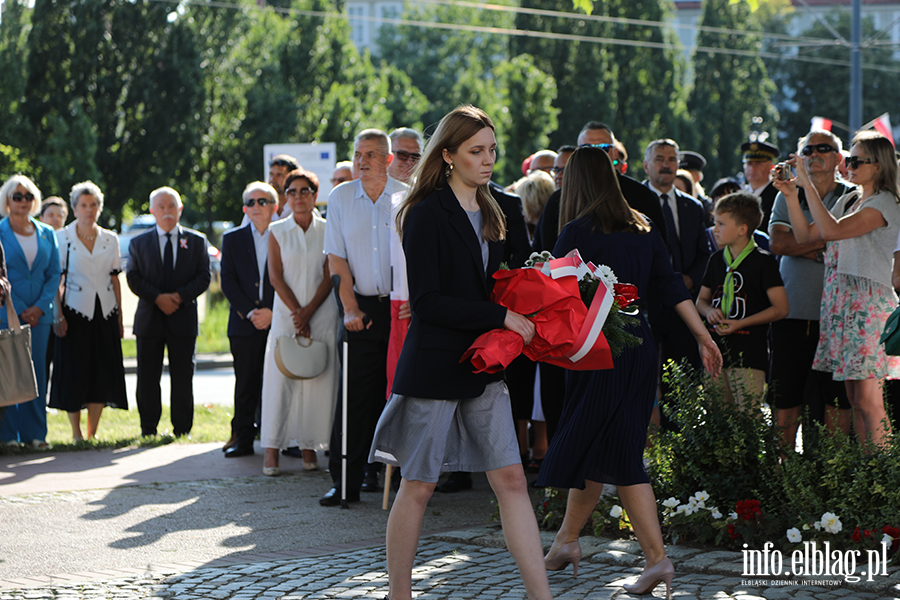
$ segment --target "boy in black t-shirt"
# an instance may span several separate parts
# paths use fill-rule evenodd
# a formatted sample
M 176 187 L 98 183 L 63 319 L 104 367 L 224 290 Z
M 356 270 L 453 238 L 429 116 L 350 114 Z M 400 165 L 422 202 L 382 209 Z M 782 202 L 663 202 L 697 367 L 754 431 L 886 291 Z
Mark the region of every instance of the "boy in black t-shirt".
M 710 257 L 696 304 L 699 313 L 706 319 L 713 337 L 723 354 L 726 400 L 746 407 L 749 400 L 762 398 L 768 364 L 768 323 L 787 317 L 789 310 L 788 300 L 776 260 L 770 253 L 756 247 L 751 234 L 759 226 L 762 215 L 759 199 L 749 193 L 738 192 L 723 197 L 716 203 L 714 234 L 720 249 Z

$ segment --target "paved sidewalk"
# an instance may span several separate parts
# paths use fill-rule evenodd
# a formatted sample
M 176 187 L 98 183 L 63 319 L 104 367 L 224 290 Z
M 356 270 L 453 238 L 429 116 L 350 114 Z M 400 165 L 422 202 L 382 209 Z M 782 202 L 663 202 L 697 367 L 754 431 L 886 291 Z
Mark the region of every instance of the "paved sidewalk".
M 320 507 L 315 499 L 330 486 L 330 476 L 325 472 L 304 473 L 299 462 L 282 456 L 283 477 L 267 478 L 259 474 L 263 455 L 224 460 L 218 444 L 172 445 L 157 448 L 0 456 L 0 600 L 53 598 L 130 600 L 142 598 L 271 600 L 387 597 L 384 534 L 387 513 L 380 509 L 381 495 L 366 494 L 348 510 Z M 526 598 L 519 574 L 506 548 L 498 525 L 487 523 L 495 508 L 485 478 L 478 475 L 473 491 L 449 495 L 436 494 L 429 505 L 413 580 L 419 600 L 456 598 L 486 600 Z M 677 598 L 754 600 L 759 599 L 863 599 L 900 598 L 900 568 L 890 567 L 887 575 L 854 583 L 840 577 L 781 579 L 744 576 L 743 554 L 674 546 L 667 549 L 677 569 L 674 590 Z M 644 565 L 637 542 L 584 537 L 581 541 L 583 555 L 576 580 L 570 568 L 549 575 L 555 598 L 628 599 L 621 585 L 635 581 Z M 658 586 L 653 597 L 664 597 L 665 586 Z M 544 545 L 548 548 L 553 534 L 544 532 Z

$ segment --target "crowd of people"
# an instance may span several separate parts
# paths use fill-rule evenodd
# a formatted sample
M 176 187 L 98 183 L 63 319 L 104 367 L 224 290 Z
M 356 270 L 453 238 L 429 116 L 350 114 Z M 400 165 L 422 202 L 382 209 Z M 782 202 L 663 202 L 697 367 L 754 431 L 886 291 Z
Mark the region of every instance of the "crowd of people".
M 463 105 L 444 117 L 427 143 L 413 129 L 363 130 L 355 137 L 353 159 L 335 167 L 326 210 L 318 210 L 319 177 L 285 154 L 271 159 L 268 182 L 252 181 L 242 192 L 244 223 L 223 236 L 221 286 L 230 306 L 228 332 L 235 373 L 235 409 L 225 458 L 252 456 L 257 435 L 264 450 L 263 475 L 278 476 L 282 454 L 300 459 L 304 470 L 318 470 L 318 452 L 327 451 L 333 485 L 318 501 L 326 507 L 359 500 L 361 492 L 380 490 L 378 462 L 399 467 L 397 494 L 386 531 L 391 598 L 411 598 L 411 571 L 425 508 L 434 490 L 450 492 L 471 488 L 470 472 L 485 471 L 498 499 L 507 545 L 519 566 L 529 598 L 550 598 L 545 571 L 579 566 L 578 537 L 605 484 L 615 484 L 646 558 L 645 572 L 627 591 L 645 593 L 661 582 L 671 589 L 674 568 L 666 556 L 653 492 L 642 459 L 650 427 L 674 427 L 664 406 L 673 402 L 660 378 L 661 364 L 673 358 L 722 382 L 726 400 L 745 412 L 771 406 L 787 457 L 792 452 L 805 409 L 828 426 L 881 446 L 890 443 L 882 386 L 900 375 L 899 359 L 886 355 L 878 340 L 888 315 L 896 308 L 900 271 L 900 193 L 897 158 L 890 140 L 874 132 L 857 133 L 848 152 L 830 131 L 813 130 L 776 169 L 779 148 L 758 139 L 743 143 L 743 180 L 720 178 L 707 194 L 702 185 L 705 159 L 670 139 L 652 140 L 643 153 L 644 183 L 629 177 L 624 146 L 607 124 L 589 121 L 569 146 L 538 151 L 523 161 L 523 177 L 504 188 L 492 182 L 496 151 L 493 122 L 483 111 Z M 6 409 L 0 420 L 0 442 L 46 449 L 47 384 L 50 379 L 49 406 L 68 412 L 74 439 L 83 439 L 80 412 L 87 409 L 87 437 L 95 437 L 103 407 L 127 408 L 121 350 L 122 325 L 119 246 L 115 234 L 96 225 L 105 198 L 92 181 L 73 185 L 68 205 L 76 219 L 66 226 L 68 207 L 58 197 L 41 201 L 40 189 L 26 177 L 16 174 L 0 190 L 0 292 L 31 331 L 38 398 Z M 520 357 L 503 374 L 474 373 L 460 358 L 479 334 L 502 327 L 530 342 L 535 330 L 531 320 L 490 301 L 494 274 L 502 263 L 521 268 L 532 251 L 549 251 L 557 258 L 577 249 L 586 260 L 607 266 L 638 289 L 639 322 L 629 329 L 645 343 L 623 351 L 610 371 L 569 371 Z M 198 326 L 196 300 L 210 282 L 206 237 L 179 224 L 183 201 L 176 190 L 162 186 L 148 196 L 157 226 L 131 240 L 125 279 L 139 300 L 134 325 L 138 356 L 137 399 L 142 435 L 155 435 L 161 415 L 160 382 L 164 350 L 169 352 L 173 433 L 186 436 L 192 427 L 194 351 Z M 538 473 L 536 485 L 569 488 L 566 516 L 546 557 L 542 553 L 524 472 Z M 324 356 L 323 369 L 300 375 L 285 357 L 294 344 L 307 362 Z M 346 430 L 339 376 L 346 369 Z M 341 338 L 349 344 L 345 364 L 337 352 Z

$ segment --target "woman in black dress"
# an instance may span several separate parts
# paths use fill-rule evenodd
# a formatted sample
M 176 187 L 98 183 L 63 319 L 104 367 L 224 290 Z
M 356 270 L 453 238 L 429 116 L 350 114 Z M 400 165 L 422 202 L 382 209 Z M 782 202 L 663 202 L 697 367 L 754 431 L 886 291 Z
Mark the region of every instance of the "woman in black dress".
M 76 221 L 57 231 L 60 260 L 64 275 L 63 303 L 55 325 L 57 340 L 49 406 L 68 413 L 74 441 L 84 440 L 81 427 L 81 411 L 87 408 L 87 439 L 96 437 L 102 411 L 105 406 L 128 409 L 121 346 L 124 330 L 118 274 L 121 270 L 118 239 L 115 233 L 99 227 L 97 221 L 103 206 L 104 196 L 96 184 L 86 180 L 73 186 L 70 201 Z
M 623 351 L 615 360 L 613 370 L 589 371 L 570 371 L 567 375 L 565 408 L 557 434 L 553 437 L 538 478 L 538 486 L 570 488 L 565 519 L 545 560 L 548 570 L 560 570 L 571 562 L 576 570 L 581 554 L 577 536 L 596 505 L 604 483 L 614 484 L 647 560 L 645 571 L 636 584 L 624 587 L 631 593 L 647 593 L 663 580 L 669 589 L 674 570 L 666 556 L 657 515 L 657 504 L 642 461 L 647 429 L 656 391 L 656 349 L 643 309 L 638 324 L 630 332 L 644 339 L 643 345 Z M 584 147 L 575 152 L 566 166 L 561 199 L 561 232 L 553 253 L 559 257 L 576 248 L 586 261 L 611 267 L 619 281 L 636 284 L 641 299 L 654 294 L 664 306 L 673 307 L 695 335 L 704 365 L 710 373 L 718 374 L 723 358 L 700 319 L 680 274 L 673 272 L 665 245 L 655 227 L 624 201 L 609 155 L 600 148 Z
M 551 598 L 543 562 L 540 539 L 517 446 L 509 398 L 502 374 L 474 374 L 470 361 L 460 364 L 459 359 L 481 332 L 504 327 L 522 335 L 527 345 L 535 333 L 531 321 L 490 301 L 493 274 L 500 266 L 505 217 L 488 189 L 494 165 L 496 144 L 493 123 L 480 109 L 464 105 L 443 117 L 414 174 L 414 181 L 395 219 L 403 239 L 412 314 L 411 323 L 397 366 L 390 399 L 377 425 L 369 460 L 401 466 L 403 478 L 387 524 L 387 559 L 391 599 L 407 600 L 412 597 L 411 574 L 424 513 L 441 472 L 485 471 L 498 500 L 507 545 L 518 565 L 529 598 Z

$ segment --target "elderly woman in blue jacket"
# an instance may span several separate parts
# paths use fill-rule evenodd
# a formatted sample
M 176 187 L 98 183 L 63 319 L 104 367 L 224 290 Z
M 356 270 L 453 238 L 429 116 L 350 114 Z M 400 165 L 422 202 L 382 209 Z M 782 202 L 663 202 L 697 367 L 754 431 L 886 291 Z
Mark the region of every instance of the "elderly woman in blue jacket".
M 31 401 L 8 407 L 0 418 L 0 443 L 16 447 L 20 443 L 39 449 L 47 449 L 46 398 L 47 383 L 45 367 L 47 343 L 54 316 L 53 304 L 60 281 L 61 273 L 57 238 L 52 228 L 34 219 L 41 207 L 41 192 L 30 179 L 22 175 L 15 175 L 5 182 L 0 191 L 0 223 L 0 242 L 4 247 L 7 266 L 7 276 L 12 288 L 10 299 L 21 322 L 30 325 L 32 340 L 32 356 L 38 387 L 38 397 Z M 0 329 L 8 328 L 5 310 L 0 315 Z

